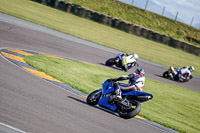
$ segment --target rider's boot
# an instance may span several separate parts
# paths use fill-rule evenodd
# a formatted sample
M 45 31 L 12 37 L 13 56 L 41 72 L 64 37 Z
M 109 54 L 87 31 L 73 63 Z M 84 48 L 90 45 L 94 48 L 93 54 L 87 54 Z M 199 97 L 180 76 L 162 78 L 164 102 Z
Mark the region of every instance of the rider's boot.
M 114 95 L 113 100 L 127 107 L 131 106 L 130 105 L 129 101 L 127 99 L 123 99 L 121 95 L 122 92 L 121 91 L 120 86 L 116 83 L 114 84 L 115 92 L 116 95 Z
M 171 80 L 174 80 L 174 77 L 172 73 L 169 73 L 169 76 Z
M 116 95 L 115 94 L 114 100 L 127 107 L 131 106 L 130 105 L 129 101 L 127 99 L 123 99 L 121 95 L 121 93 L 122 93 L 120 88 L 118 86 L 115 91 Z
M 120 90 L 119 86 L 117 86 L 115 92 L 116 95 L 115 96 L 114 100 L 118 101 L 122 101 L 123 100 L 121 94 L 121 88 Z

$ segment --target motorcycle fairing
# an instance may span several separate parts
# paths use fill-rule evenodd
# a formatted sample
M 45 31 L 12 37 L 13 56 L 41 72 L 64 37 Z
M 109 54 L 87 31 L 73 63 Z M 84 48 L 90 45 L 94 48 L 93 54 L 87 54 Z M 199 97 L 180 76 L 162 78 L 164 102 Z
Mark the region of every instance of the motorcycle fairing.
M 113 104 L 114 105 L 108 104 L 109 100 L 109 97 L 106 97 L 106 95 L 102 95 L 98 103 L 100 107 L 101 106 L 104 107 L 113 111 L 116 111 L 117 110 L 117 106 Z
M 153 95 L 149 93 L 141 91 L 122 91 L 122 96 L 134 95 L 135 96 L 151 96 L 151 100 L 153 97 Z M 143 101 L 138 101 L 141 103 L 146 101 L 148 100 L 141 100 Z
M 98 103 L 99 105 L 100 106 L 110 109 L 113 111 L 116 111 L 117 110 L 117 106 L 115 105 L 113 105 L 109 104 L 109 101 L 110 97 L 108 97 L 112 94 L 111 93 L 115 91 L 114 86 L 113 88 L 112 84 L 107 81 L 106 80 L 102 86 L 103 87 L 102 90 L 102 95 Z
M 187 74 L 183 74 L 184 77 L 188 77 L 189 73 L 185 73 Z
M 128 62 L 125 56 L 122 57 L 119 53 L 118 55 L 119 59 L 123 61 L 124 61 L 125 65 L 126 63 L 129 70 L 132 66 L 132 62 Z M 122 60 L 122 58 L 123 58 L 123 59 Z
M 121 54 L 118 54 L 118 57 L 121 61 L 122 59 L 122 58 Z
M 133 65 L 129 63 L 129 64 L 126 65 L 129 67 L 131 67 Z
M 181 73 L 181 69 L 179 72 L 178 70 L 178 74 L 179 78 L 181 78 L 185 79 L 189 78 L 189 73 Z

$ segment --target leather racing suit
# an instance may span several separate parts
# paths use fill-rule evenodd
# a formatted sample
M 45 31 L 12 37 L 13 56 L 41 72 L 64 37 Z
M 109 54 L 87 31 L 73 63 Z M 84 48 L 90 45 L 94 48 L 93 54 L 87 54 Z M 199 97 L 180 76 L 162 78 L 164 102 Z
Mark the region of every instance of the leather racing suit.
M 134 73 L 126 76 L 122 76 L 112 80 L 116 81 L 129 80 L 129 83 L 128 84 L 124 83 L 116 82 L 115 85 L 115 92 L 117 96 L 121 96 L 121 90 L 126 91 L 133 90 L 138 91 L 142 91 L 144 86 L 145 81 L 145 77 L 146 76 L 142 75 L 136 73 Z

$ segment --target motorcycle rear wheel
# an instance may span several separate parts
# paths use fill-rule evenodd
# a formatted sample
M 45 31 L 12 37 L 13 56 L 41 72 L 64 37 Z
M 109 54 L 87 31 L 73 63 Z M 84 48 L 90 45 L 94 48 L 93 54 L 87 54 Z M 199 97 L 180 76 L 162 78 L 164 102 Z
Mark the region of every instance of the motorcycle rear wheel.
M 123 66 L 122 69 L 123 70 L 126 72 L 129 70 Z
M 103 92 L 96 93 L 100 90 L 96 90 L 94 91 L 88 95 L 86 100 L 89 105 L 97 105 L 102 93 Z
M 141 104 L 137 101 L 133 100 L 135 101 L 131 101 L 132 107 L 129 109 L 125 109 L 122 105 L 122 107 L 118 109 L 118 112 L 119 116 L 125 119 L 129 119 L 134 117 L 139 114 L 139 113 L 141 110 Z

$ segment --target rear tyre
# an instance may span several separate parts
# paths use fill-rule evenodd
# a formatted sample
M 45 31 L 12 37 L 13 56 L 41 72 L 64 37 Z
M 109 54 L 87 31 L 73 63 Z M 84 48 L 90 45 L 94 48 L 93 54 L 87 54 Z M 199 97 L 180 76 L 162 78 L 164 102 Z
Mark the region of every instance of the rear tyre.
M 88 95 L 87 99 L 86 100 L 89 105 L 94 105 L 98 104 L 98 102 L 101 96 L 102 92 L 99 92 L 99 90 L 96 90 L 94 91 Z
M 131 107 L 130 109 L 126 109 L 126 108 L 122 106 L 122 107 L 118 109 L 119 116 L 125 119 L 129 119 L 134 117 L 139 114 L 139 113 L 141 110 L 141 106 L 139 102 L 134 100 L 135 101 L 131 101 L 132 106 Z
M 128 69 L 123 66 L 122 69 L 122 71 L 123 69 L 126 73 Z
M 175 75 L 174 78 L 175 81 L 180 81 L 178 75 Z

